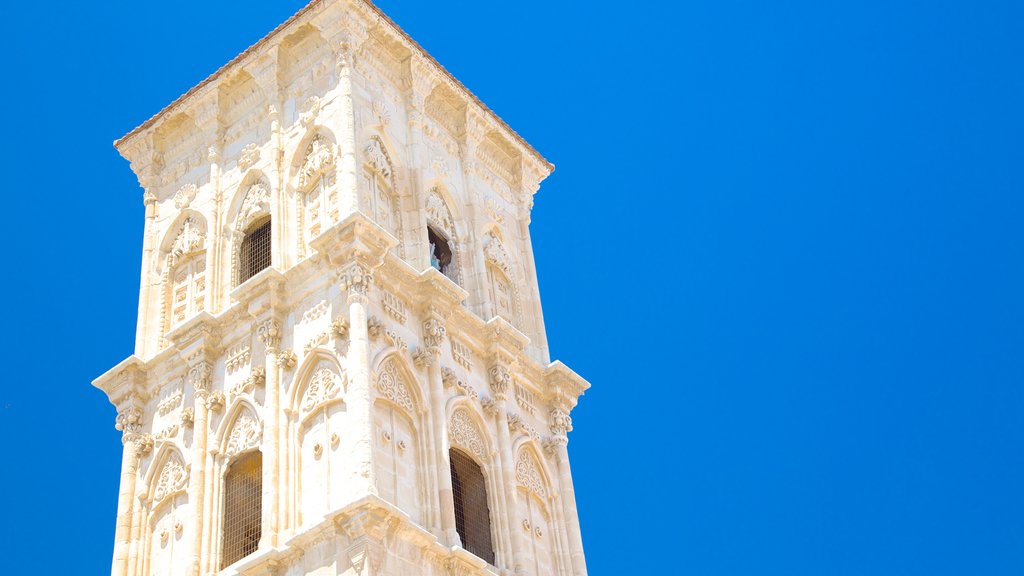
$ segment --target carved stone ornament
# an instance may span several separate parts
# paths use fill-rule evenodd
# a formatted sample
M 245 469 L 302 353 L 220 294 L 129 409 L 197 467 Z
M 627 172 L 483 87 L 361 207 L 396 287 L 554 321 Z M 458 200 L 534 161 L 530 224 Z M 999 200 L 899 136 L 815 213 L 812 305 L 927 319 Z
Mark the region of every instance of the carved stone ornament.
M 206 238 L 204 229 L 194 218 L 190 216 L 183 222 L 175 239 L 171 246 L 168 255 L 168 262 L 170 267 L 174 267 L 175 263 L 192 254 L 202 251 L 205 247 Z
M 432 189 L 428 196 L 426 206 L 428 219 L 442 228 L 442 230 L 449 234 L 454 234 L 454 222 L 452 217 L 450 211 L 439 193 L 436 189 Z
M 176 208 L 181 209 L 187 208 L 195 198 L 198 192 L 197 185 L 189 183 L 181 187 L 174 195 L 174 204 Z
M 489 370 L 489 381 L 491 389 L 498 398 L 504 397 L 507 393 L 511 385 L 511 374 L 507 368 L 500 364 L 494 364 Z
M 141 431 L 141 427 L 143 415 L 142 409 L 136 406 L 130 406 L 117 414 L 115 422 L 115 429 L 127 434 L 133 434 Z
M 258 339 L 262 342 L 269 352 L 279 346 L 282 338 L 281 331 L 281 327 L 280 323 L 274 320 L 269 320 L 262 323 L 257 327 L 256 334 Z
M 225 402 L 224 394 L 219 391 L 211 392 L 205 394 L 203 401 L 207 409 L 211 412 L 218 412 L 223 409 Z
M 237 418 L 233 426 L 229 436 L 226 448 L 226 454 L 232 456 L 248 449 L 258 447 L 261 439 L 261 431 L 259 423 L 254 415 L 247 411 L 240 414 Z
M 415 414 L 415 405 L 407 384 L 396 365 L 393 358 L 389 358 L 382 366 L 380 371 L 377 375 L 375 383 L 376 388 L 383 398 L 387 399 L 404 409 L 411 415 Z
M 246 171 L 258 162 L 260 158 L 260 149 L 258 145 L 254 143 L 250 143 L 243 148 L 240 154 L 238 162 L 239 167 L 243 172 Z
M 550 427 L 551 432 L 556 436 L 564 436 L 572 430 L 572 422 L 571 418 L 566 411 L 565 411 L 557 407 L 551 410 L 550 415 L 551 420 Z
M 512 266 L 510 256 L 499 239 L 493 234 L 489 234 L 485 239 L 484 250 L 485 259 L 499 268 L 507 275 L 511 273 Z
M 130 441 L 138 456 L 142 456 L 149 453 L 152 449 L 154 444 L 154 437 L 150 434 L 135 434 L 131 436 Z
M 194 422 L 194 410 L 191 406 L 183 410 L 180 416 L 180 420 L 182 425 L 189 428 L 193 426 Z
M 367 324 L 368 336 L 373 339 L 378 338 L 382 334 L 384 325 L 382 321 L 374 315 L 368 318 Z
M 341 289 L 352 295 L 368 296 L 369 288 L 372 283 L 372 274 L 370 270 L 358 264 L 355 264 L 345 269 L 339 276 L 339 281 Z
M 188 474 L 183 463 L 178 455 L 174 453 L 167 460 L 164 464 L 159 475 L 154 493 L 154 501 L 158 503 L 169 495 L 185 488 L 187 482 Z
M 342 339 L 346 339 L 348 337 L 349 329 L 349 321 L 347 317 L 339 316 L 333 320 L 331 327 L 335 335 Z
M 197 391 L 204 391 L 209 390 L 212 378 L 212 364 L 206 361 L 202 361 L 190 367 L 188 375 L 189 384 Z
M 383 100 L 375 100 L 372 105 L 372 110 L 373 114 L 376 119 L 378 124 L 385 127 L 391 122 L 391 115 L 387 105 Z
M 453 413 L 449 421 L 449 434 L 452 444 L 468 450 L 472 454 L 482 459 L 486 457 L 486 447 L 478 429 L 471 417 L 465 409 L 456 409 Z
M 308 126 L 314 123 L 322 108 L 321 101 L 318 96 L 311 96 L 305 100 L 302 106 L 302 111 L 299 118 L 300 122 L 303 126 Z
M 520 450 L 515 465 L 515 474 L 517 483 L 535 494 L 544 501 L 547 496 L 547 490 L 544 483 L 536 462 L 531 454 L 526 450 Z
M 490 417 L 495 417 L 498 413 L 500 408 L 497 402 L 493 398 L 485 397 L 481 399 L 481 406 L 485 414 Z
M 441 320 L 434 318 L 430 318 L 423 322 L 423 340 L 425 348 L 432 349 L 440 348 L 446 335 L 446 328 L 444 324 Z
M 287 370 L 294 368 L 297 363 L 297 356 L 291 348 L 280 351 L 278 355 L 277 362 L 279 366 Z
M 344 386 L 344 375 L 340 376 L 330 369 L 325 367 L 320 367 L 315 371 L 304 392 L 300 404 L 301 410 L 306 414 L 317 407 L 337 397 Z
M 270 190 L 268 185 L 261 180 L 251 184 L 248 189 L 243 200 L 238 216 L 236 229 L 243 232 L 249 225 L 262 216 L 270 212 Z
M 387 180 L 391 179 L 393 172 L 391 160 L 381 142 L 377 137 L 371 137 L 364 150 L 366 157 L 366 161 L 371 168 Z
M 459 393 L 474 399 L 478 398 L 478 394 L 472 387 L 468 386 L 465 382 L 458 378 L 454 370 L 447 367 L 442 367 L 442 382 L 446 388 L 455 388 Z
M 430 366 L 437 357 L 438 356 L 427 350 L 422 348 L 417 348 L 412 354 L 413 361 L 416 367 L 421 368 Z
M 333 144 L 321 135 L 317 134 L 307 147 L 305 159 L 299 173 L 299 186 L 304 189 L 308 189 L 322 174 L 335 167 L 335 156 Z

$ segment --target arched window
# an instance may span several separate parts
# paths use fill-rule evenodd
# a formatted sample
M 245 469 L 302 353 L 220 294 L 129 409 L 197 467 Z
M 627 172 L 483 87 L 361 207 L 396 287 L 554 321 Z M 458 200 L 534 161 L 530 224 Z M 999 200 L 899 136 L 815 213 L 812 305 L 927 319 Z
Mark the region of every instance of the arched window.
M 456 529 L 465 549 L 491 564 L 494 565 L 494 552 L 491 539 L 490 518 L 485 478 L 481 467 L 470 457 L 453 447 L 450 451 L 450 458 L 456 525 Z
M 256 551 L 261 535 L 262 458 L 261 453 L 257 451 L 242 455 L 230 465 L 224 479 L 223 530 L 222 529 L 221 569 Z
M 452 280 L 457 282 L 453 262 L 454 258 L 452 247 L 444 235 L 437 230 L 432 226 L 428 226 L 429 253 L 430 265 Z
M 254 223 L 245 233 L 241 243 L 239 255 L 239 283 L 243 283 L 271 265 L 271 219 L 267 219 Z

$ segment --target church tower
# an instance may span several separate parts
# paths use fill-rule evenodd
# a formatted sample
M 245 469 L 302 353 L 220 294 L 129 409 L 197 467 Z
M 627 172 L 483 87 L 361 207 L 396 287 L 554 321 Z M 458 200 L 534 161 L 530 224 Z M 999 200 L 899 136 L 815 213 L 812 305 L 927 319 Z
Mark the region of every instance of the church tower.
M 529 229 L 532 196 L 553 167 L 368 0 L 314 0 L 282 25 L 115 144 L 144 187 L 145 223 L 136 352 L 94 382 L 115 405 L 123 449 L 112 571 L 113 576 L 281 575 L 465 575 L 586 576 L 586 569 L 567 451 L 570 413 L 588 384 L 563 364 L 549 359 Z

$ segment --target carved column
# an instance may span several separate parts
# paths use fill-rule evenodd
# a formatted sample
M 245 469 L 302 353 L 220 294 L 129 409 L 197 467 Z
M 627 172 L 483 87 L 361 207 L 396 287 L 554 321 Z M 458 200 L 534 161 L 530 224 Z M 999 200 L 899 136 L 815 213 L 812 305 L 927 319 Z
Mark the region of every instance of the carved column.
M 549 443 L 553 450 L 557 461 L 560 500 L 563 507 L 563 514 L 566 523 L 565 530 L 569 545 L 573 572 L 573 576 L 586 576 L 587 574 L 573 485 L 567 450 L 567 433 L 572 430 L 571 420 L 566 410 L 561 407 L 556 407 L 551 412 L 551 431 L 554 436 Z
M 205 525 L 204 516 L 204 483 L 207 459 L 208 414 L 209 407 L 218 404 L 223 405 L 223 394 L 210 392 L 212 380 L 212 365 L 203 358 L 189 367 L 188 380 L 193 389 L 194 405 L 193 439 L 189 490 L 190 500 L 194 499 L 193 518 L 193 558 L 191 572 L 194 576 L 201 574 L 201 561 L 203 556 L 202 539 Z
M 115 428 L 123 432 L 122 439 L 123 449 L 121 471 L 120 490 L 118 500 L 114 550 L 112 566 L 112 576 L 124 576 L 128 575 L 129 552 L 131 541 L 132 520 L 135 506 L 135 487 L 138 476 L 138 467 L 141 456 L 149 452 L 153 444 L 152 436 L 141 433 L 143 414 L 142 409 L 134 405 L 130 405 L 117 414 Z
M 261 324 L 257 329 L 257 336 L 265 347 L 265 379 L 266 401 L 264 416 L 265 427 L 263 436 L 264 444 L 262 448 L 263 465 L 262 472 L 262 524 L 260 548 L 277 545 L 278 517 L 279 446 L 280 376 L 279 358 L 281 357 L 279 348 L 281 341 L 281 325 L 276 319 L 270 319 Z
M 527 556 L 526 549 L 521 530 L 517 529 L 514 517 L 517 512 L 514 469 L 514 456 L 512 452 L 507 411 L 507 396 L 512 386 L 512 377 L 508 367 L 500 363 L 494 363 L 488 373 L 496 413 L 498 440 L 498 448 L 502 479 L 502 483 L 506 490 L 506 508 L 505 521 L 512 540 L 512 564 L 515 574 L 524 574 L 523 561 Z
M 438 488 L 440 521 L 442 536 L 441 540 L 449 546 L 461 544 L 456 527 L 453 486 L 451 476 L 448 431 L 444 389 L 440 363 L 441 347 L 446 336 L 446 329 L 440 318 L 430 317 L 423 324 L 423 338 L 424 354 L 420 357 L 427 363 L 430 395 L 430 422 L 435 440 L 435 455 L 432 459 L 431 469 L 435 476 Z
M 358 431 L 354 447 L 354 473 L 358 491 L 368 494 L 377 494 L 373 456 L 373 440 L 372 398 L 370 376 L 370 358 L 367 310 L 368 294 L 372 280 L 371 271 L 359 263 L 351 263 L 339 275 L 341 290 L 346 293 L 349 310 L 349 347 L 347 355 L 349 375 L 349 410 L 354 430 Z

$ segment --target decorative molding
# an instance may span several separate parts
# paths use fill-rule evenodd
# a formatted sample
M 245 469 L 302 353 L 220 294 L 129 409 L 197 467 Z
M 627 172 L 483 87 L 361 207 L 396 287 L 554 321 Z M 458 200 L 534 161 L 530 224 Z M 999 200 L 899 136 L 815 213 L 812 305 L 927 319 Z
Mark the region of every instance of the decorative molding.
M 468 370 L 472 371 L 472 361 L 471 361 L 473 354 L 471 348 L 456 338 L 450 338 L 452 358 L 460 365 Z
M 517 383 L 515 386 L 515 396 L 517 404 L 526 412 L 532 415 L 535 415 L 537 401 L 536 396 L 522 385 Z
M 443 385 L 447 388 L 453 388 L 459 393 L 474 399 L 478 399 L 478 394 L 475 389 L 465 383 L 465 382 L 458 378 L 454 370 L 447 367 L 441 367 Z
M 227 373 L 233 373 L 249 363 L 251 358 L 251 347 L 249 342 L 243 342 L 229 349 L 226 356 L 226 361 L 225 365 Z
M 484 253 L 486 261 L 500 268 L 506 275 L 511 276 L 512 264 L 511 258 L 499 238 L 492 233 L 486 236 L 484 240 Z
M 407 317 L 407 307 L 400 297 L 383 288 L 381 290 L 382 305 L 386 313 L 401 324 L 405 324 Z
M 178 233 L 169 250 L 167 258 L 168 264 L 168 269 L 173 268 L 177 262 L 187 256 L 200 252 L 205 248 L 206 238 L 204 227 L 193 217 L 189 216 L 184 221 L 179 228 Z
M 455 230 L 454 222 L 450 210 L 436 188 L 432 188 L 429 192 L 426 203 L 426 208 L 428 220 L 438 226 L 454 240 Z

